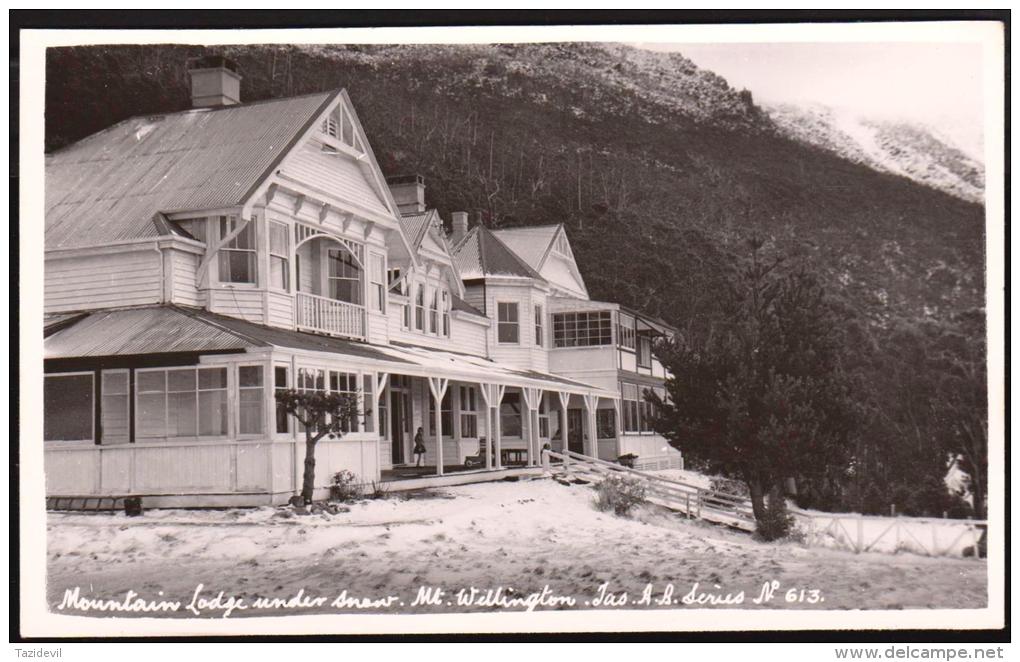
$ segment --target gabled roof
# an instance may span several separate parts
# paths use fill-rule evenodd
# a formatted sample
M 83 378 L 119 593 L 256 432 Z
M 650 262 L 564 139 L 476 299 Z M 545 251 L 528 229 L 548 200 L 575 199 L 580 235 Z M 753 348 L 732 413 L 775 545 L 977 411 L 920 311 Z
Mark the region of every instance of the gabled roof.
M 493 233 L 530 266 L 537 271 L 541 270 L 543 263 L 552 243 L 562 226 L 558 224 L 550 225 L 494 230 Z
M 325 109 L 341 94 L 340 90 L 282 99 L 129 119 L 47 156 L 45 182 L 46 248 L 93 245 L 160 236 L 165 233 L 154 217 L 157 213 L 235 207 L 245 201 Z
M 429 228 L 434 223 L 438 213 L 435 209 L 430 209 L 423 212 L 413 212 L 400 214 L 400 225 L 412 247 L 418 249 L 425 237 Z
M 454 251 L 456 261 L 461 277 L 465 280 L 478 279 L 488 277 L 510 277 L 529 278 L 542 282 L 546 281 L 538 272 L 518 256 L 491 231 L 480 225 L 475 227 L 459 242 Z

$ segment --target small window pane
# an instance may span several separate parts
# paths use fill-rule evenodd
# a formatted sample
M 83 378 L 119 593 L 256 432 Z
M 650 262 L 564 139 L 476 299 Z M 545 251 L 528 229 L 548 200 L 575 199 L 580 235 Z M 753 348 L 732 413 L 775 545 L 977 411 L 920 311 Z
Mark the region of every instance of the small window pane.
M 136 373 L 137 389 L 139 393 L 150 392 L 161 392 L 165 391 L 166 383 L 166 373 L 162 371 L 153 371 L 151 372 L 140 372 Z
M 196 373 L 194 369 L 188 369 L 186 370 L 174 370 L 168 372 L 168 391 L 175 392 L 187 391 L 192 392 L 195 390 L 195 382 Z
M 241 366 L 239 369 L 239 385 L 241 388 L 252 387 L 258 387 L 263 385 L 263 368 L 260 366 Z
M 225 389 L 227 385 L 227 375 L 226 368 L 210 368 L 208 369 L 200 369 L 198 372 L 198 378 L 199 388 L 203 390 L 210 389 Z
M 44 382 L 44 440 L 64 440 L 73 441 L 93 439 L 93 418 L 94 414 L 93 395 L 93 375 L 46 376 Z

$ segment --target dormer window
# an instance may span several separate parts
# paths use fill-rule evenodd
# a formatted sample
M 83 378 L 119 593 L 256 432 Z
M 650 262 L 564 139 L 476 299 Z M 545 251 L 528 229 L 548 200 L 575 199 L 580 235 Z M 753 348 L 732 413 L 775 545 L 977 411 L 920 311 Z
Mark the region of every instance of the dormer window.
M 448 291 L 444 290 L 442 293 L 443 328 L 443 336 L 450 337 L 450 295 Z
M 438 335 L 440 330 L 439 327 L 439 319 L 438 315 L 439 311 L 438 305 L 439 293 L 439 289 L 433 289 L 431 301 L 429 319 L 430 317 L 430 324 L 429 329 L 431 333 Z
M 256 284 L 256 247 L 255 222 L 250 220 L 236 236 L 220 248 L 218 256 L 219 266 L 219 280 L 223 283 L 241 283 Z M 241 221 L 235 216 L 219 216 L 218 220 L 220 242 L 232 233 Z
M 418 285 L 417 287 L 415 305 L 415 329 L 419 331 L 424 331 L 424 285 Z

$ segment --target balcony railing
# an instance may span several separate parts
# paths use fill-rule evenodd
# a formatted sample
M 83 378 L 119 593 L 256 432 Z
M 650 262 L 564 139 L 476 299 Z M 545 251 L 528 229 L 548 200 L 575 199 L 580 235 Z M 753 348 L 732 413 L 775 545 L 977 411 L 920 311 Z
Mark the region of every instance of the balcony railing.
M 365 310 L 363 306 L 305 293 L 297 292 L 297 325 L 299 329 L 339 336 L 361 339 L 366 338 L 365 325 Z

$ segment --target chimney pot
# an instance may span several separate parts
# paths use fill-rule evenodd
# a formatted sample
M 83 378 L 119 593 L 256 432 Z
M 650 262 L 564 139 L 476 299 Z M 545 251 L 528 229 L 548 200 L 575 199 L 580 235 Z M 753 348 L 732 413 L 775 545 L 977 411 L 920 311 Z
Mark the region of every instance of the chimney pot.
M 192 107 L 213 107 L 240 104 L 240 84 L 242 79 L 236 63 L 222 56 L 204 56 L 190 61 L 188 70 L 191 86 Z
M 460 242 L 466 235 L 468 231 L 469 221 L 469 217 L 467 212 L 453 212 L 451 215 L 451 220 L 452 234 L 451 238 L 454 245 Z

